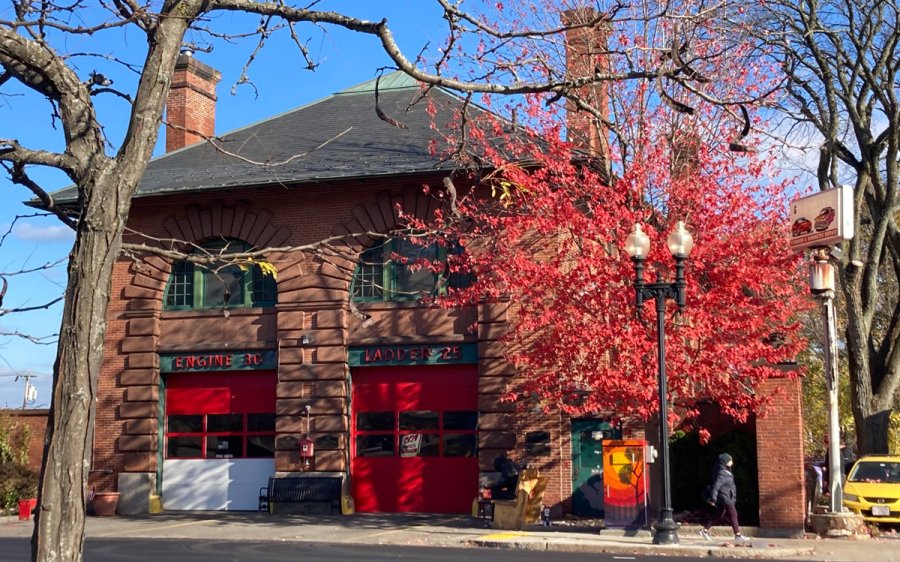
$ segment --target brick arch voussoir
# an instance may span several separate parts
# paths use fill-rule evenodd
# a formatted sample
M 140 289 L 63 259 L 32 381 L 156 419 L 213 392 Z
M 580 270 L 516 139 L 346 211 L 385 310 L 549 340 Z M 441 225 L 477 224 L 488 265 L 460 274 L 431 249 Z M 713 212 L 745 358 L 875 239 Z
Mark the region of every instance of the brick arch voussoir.
M 273 215 L 266 210 L 251 211 L 248 203 L 240 201 L 232 205 L 223 205 L 221 201 L 215 201 L 206 206 L 188 206 L 181 215 L 170 215 L 161 223 L 168 237 L 164 242 L 165 247 L 179 251 L 189 251 L 192 245 L 199 245 L 211 240 L 226 238 L 240 240 L 255 248 L 279 247 L 285 244 L 293 234 L 287 227 L 275 225 L 272 221 Z M 145 279 L 146 275 L 142 272 L 147 270 L 165 273 L 164 281 L 155 285 L 155 292 L 152 296 L 143 291 L 134 290 L 130 293 L 155 301 L 157 310 L 161 310 L 166 281 L 174 263 L 174 259 L 150 255 L 142 258 L 140 267 L 132 268 L 133 275 L 129 285 L 133 287 L 151 288 Z M 288 268 L 301 260 L 284 265 Z
M 334 226 L 331 233 L 335 236 L 347 236 L 346 240 L 337 246 L 347 249 L 346 255 L 355 255 L 377 243 L 380 238 L 364 235 L 368 232 L 382 234 L 402 227 L 403 223 L 399 214 L 400 210 L 407 214 L 424 221 L 432 217 L 440 204 L 431 196 L 416 187 L 408 186 L 398 193 L 383 191 L 376 194 L 375 200 L 355 205 L 351 210 L 351 217 L 340 222 Z
M 366 233 L 384 234 L 402 227 L 403 223 L 400 216 L 400 209 L 420 220 L 426 220 L 432 216 L 440 203 L 419 188 L 412 186 L 408 186 L 397 192 L 385 190 L 377 193 L 373 201 L 357 204 L 351 210 L 350 217 L 334 225 L 331 231 L 331 236 L 343 236 L 343 240 L 332 245 L 332 249 L 318 256 L 318 265 L 313 272 L 328 280 L 326 286 L 332 287 L 334 281 L 345 283 L 348 300 L 350 283 L 360 254 L 366 249 L 376 244 L 382 238 L 366 235 Z

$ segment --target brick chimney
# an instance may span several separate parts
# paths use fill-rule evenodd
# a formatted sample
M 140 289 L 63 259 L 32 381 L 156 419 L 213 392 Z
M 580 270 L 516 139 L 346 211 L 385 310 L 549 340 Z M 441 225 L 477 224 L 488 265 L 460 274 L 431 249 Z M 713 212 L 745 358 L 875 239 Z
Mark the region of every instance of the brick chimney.
M 176 62 L 166 106 L 166 153 L 200 142 L 215 133 L 216 86 L 222 77 L 220 72 L 194 58 L 190 52 L 183 52 Z
M 609 71 L 607 36 L 609 32 L 609 25 L 604 19 L 589 27 L 578 27 L 567 30 L 565 34 L 566 58 L 566 78 L 576 78 Z M 591 113 L 578 109 L 574 102 L 566 100 L 566 109 L 567 141 L 605 161 L 609 151 L 608 129 L 600 124 Z M 577 93 L 586 103 L 601 110 L 604 118 L 609 118 L 609 104 L 608 87 L 604 82 L 583 87 Z M 594 8 L 580 8 L 562 11 L 561 20 L 565 27 L 587 24 L 596 20 L 600 15 Z
M 671 155 L 671 175 L 674 180 L 687 180 L 698 173 L 700 169 L 700 155 L 701 139 L 697 132 L 686 128 L 675 128 L 669 136 L 669 140 Z

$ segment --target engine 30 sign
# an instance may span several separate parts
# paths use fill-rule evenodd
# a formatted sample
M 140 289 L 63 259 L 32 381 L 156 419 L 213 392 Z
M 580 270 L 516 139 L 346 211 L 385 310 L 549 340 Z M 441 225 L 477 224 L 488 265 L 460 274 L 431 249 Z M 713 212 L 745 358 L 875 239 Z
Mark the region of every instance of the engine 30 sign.
M 274 350 L 254 350 L 250 351 L 164 354 L 160 356 L 160 372 L 190 372 L 240 370 L 267 370 L 276 368 L 276 356 Z

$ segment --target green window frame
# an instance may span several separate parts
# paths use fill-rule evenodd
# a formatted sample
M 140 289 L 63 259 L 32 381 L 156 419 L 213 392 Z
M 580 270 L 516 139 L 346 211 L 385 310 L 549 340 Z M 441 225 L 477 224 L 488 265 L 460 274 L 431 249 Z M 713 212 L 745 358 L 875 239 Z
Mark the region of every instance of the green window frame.
M 461 246 L 457 245 L 449 249 L 436 243 L 425 245 L 418 244 L 407 238 L 398 237 L 389 239 L 382 243 L 369 248 L 361 253 L 353 278 L 351 292 L 354 302 L 416 301 L 424 297 L 445 294 L 448 288 L 457 289 L 471 285 L 472 276 L 468 274 L 452 273 L 438 273 L 423 267 L 414 269 L 413 264 L 419 260 L 440 261 L 447 265 L 448 255 L 461 254 L 463 250 Z M 407 261 L 390 259 L 395 255 L 401 256 Z M 442 279 L 447 279 L 443 284 L 438 282 Z
M 239 265 L 213 264 L 206 266 L 185 261 L 181 261 L 174 264 L 166 289 L 164 303 L 164 310 L 194 310 L 232 308 L 265 307 L 274 306 L 277 301 L 277 286 L 274 278 L 270 275 L 265 275 L 260 267 L 255 264 L 243 270 Z M 243 242 L 232 240 L 211 242 L 201 247 L 212 254 L 227 248 L 228 253 L 248 251 L 249 245 Z
M 166 298 L 165 303 L 168 308 L 189 308 L 193 306 L 194 298 L 194 270 L 193 263 L 182 261 L 174 264 L 166 292 Z

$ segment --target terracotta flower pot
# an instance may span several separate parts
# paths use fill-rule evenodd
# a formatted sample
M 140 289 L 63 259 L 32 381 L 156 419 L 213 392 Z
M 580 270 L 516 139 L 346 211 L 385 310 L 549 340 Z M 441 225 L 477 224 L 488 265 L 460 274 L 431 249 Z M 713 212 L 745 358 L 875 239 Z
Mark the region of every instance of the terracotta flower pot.
M 91 502 L 95 516 L 110 516 L 115 515 L 120 494 L 117 492 L 96 492 Z

